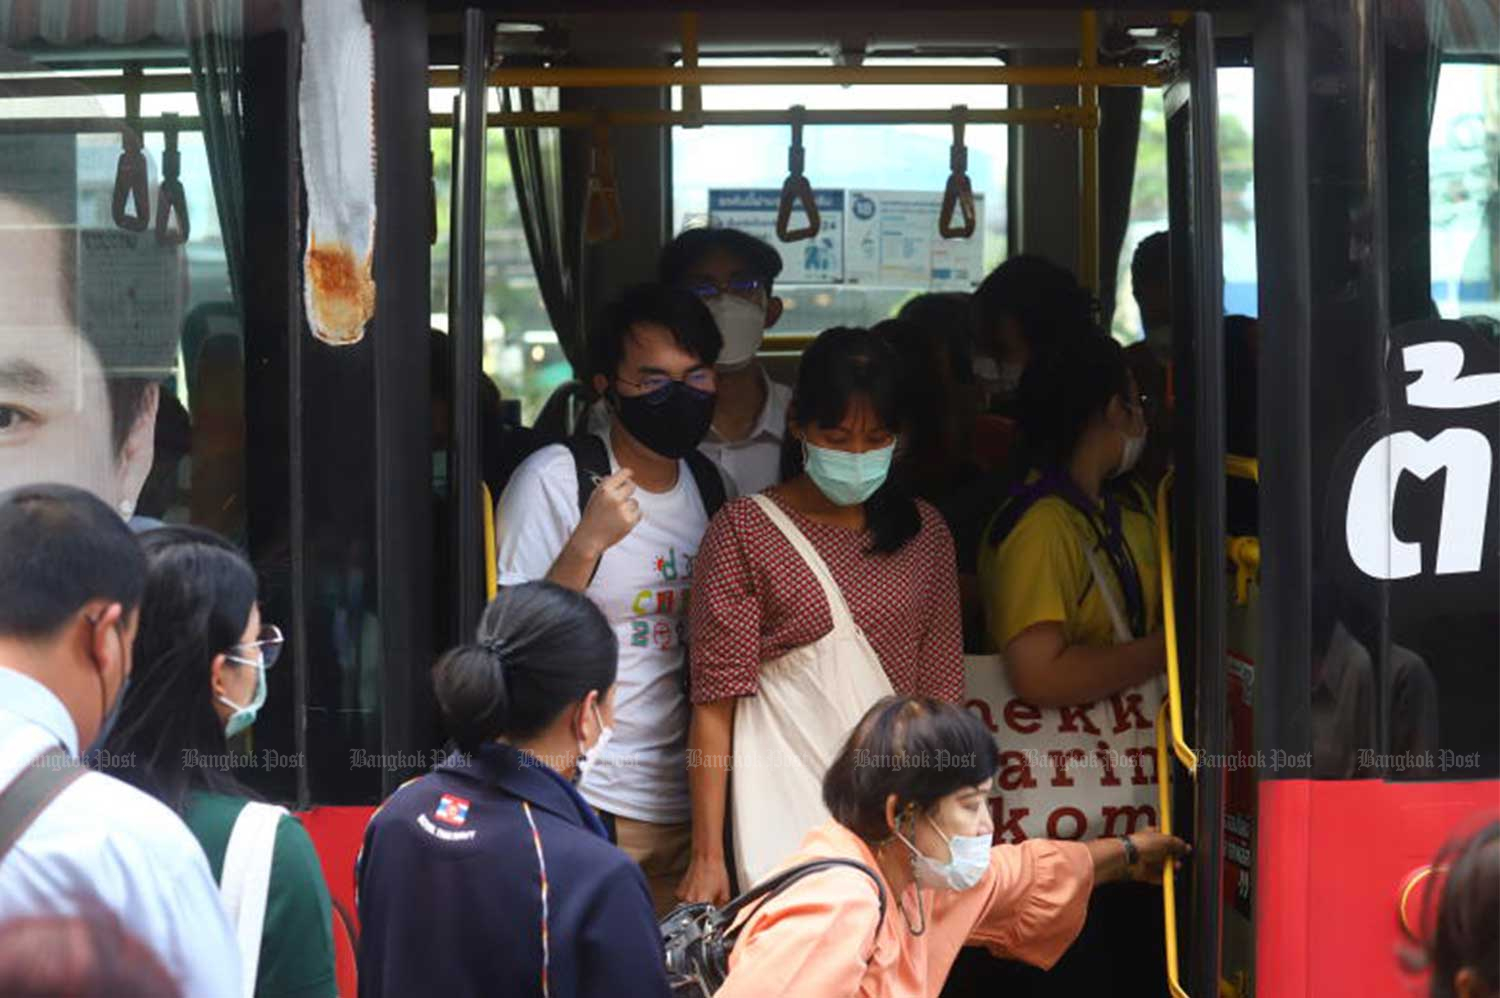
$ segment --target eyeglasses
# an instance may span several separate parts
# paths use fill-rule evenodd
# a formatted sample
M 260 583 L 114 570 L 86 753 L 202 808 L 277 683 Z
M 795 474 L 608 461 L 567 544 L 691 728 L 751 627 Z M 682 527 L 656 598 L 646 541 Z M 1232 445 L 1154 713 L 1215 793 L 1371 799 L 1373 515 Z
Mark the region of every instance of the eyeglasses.
M 643 397 L 648 404 L 657 404 L 665 401 L 667 393 L 673 382 L 680 382 L 689 388 L 704 394 L 715 394 L 717 385 L 715 374 L 711 368 L 697 368 L 678 379 L 661 373 L 648 375 L 638 382 L 618 377 L 617 382 L 630 386 L 641 391 Z
M 688 285 L 686 289 L 705 301 L 725 293 L 729 293 L 741 298 L 752 299 L 764 290 L 764 282 L 758 277 L 737 277 L 722 285 L 709 279 L 699 279 Z
M 1133 402 L 1127 394 L 1121 397 L 1127 408 L 1137 409 L 1148 422 L 1155 416 L 1155 403 L 1151 396 L 1145 393 L 1139 393 Z
M 264 625 L 255 641 L 233 645 L 226 649 L 225 656 L 228 661 L 265 669 L 272 667 L 279 658 L 284 642 L 284 637 L 280 629 L 275 624 Z

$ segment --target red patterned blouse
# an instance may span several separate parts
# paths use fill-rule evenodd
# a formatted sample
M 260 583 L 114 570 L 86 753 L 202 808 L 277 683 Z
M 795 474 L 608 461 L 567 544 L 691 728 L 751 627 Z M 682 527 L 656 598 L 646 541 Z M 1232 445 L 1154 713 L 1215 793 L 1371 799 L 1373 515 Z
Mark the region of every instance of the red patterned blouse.
M 696 558 L 690 616 L 691 699 L 696 703 L 757 694 L 759 665 L 823 638 L 833 629 L 827 600 L 813 573 L 751 497 L 729 501 L 711 521 Z M 935 508 L 919 500 L 922 530 L 895 554 L 870 554 L 868 533 L 813 521 L 792 509 L 772 491 L 771 498 L 786 512 L 829 566 L 829 570 L 898 694 L 931 696 L 956 703 L 963 689 L 961 616 L 953 539 Z

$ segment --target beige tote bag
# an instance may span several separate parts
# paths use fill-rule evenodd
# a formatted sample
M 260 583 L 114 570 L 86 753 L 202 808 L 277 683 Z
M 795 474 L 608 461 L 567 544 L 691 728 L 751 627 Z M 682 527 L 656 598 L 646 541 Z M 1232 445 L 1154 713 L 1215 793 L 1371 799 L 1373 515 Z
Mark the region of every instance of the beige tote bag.
M 747 889 L 773 871 L 799 847 L 805 833 L 830 819 L 822 800 L 822 777 L 856 724 L 874 703 L 894 692 L 873 648 L 857 626 L 825 562 L 790 518 L 769 497 L 758 495 L 753 498 L 805 562 L 822 587 L 834 625 L 825 637 L 760 665 L 758 695 L 739 698 L 735 711 L 731 813 L 736 867 L 740 890 Z

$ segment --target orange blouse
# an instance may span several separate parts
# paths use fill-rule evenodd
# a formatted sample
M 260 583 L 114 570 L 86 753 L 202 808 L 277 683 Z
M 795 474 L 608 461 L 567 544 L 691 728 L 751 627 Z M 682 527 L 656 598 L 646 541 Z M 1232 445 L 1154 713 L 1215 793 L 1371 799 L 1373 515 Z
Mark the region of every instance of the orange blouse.
M 1082 928 L 1093 883 L 1093 862 L 1084 843 L 1041 840 L 993 847 L 988 871 L 978 886 L 964 892 L 908 887 L 904 899 L 906 910 L 915 914 L 918 896 L 927 913 L 927 929 L 921 937 L 911 934 L 870 849 L 851 830 L 831 821 L 810 832 L 789 865 L 817 858 L 840 857 L 862 862 L 880 877 L 888 898 L 885 917 L 877 932 L 879 901 L 873 881 L 858 870 L 834 868 L 811 874 L 779 893 L 753 916 L 730 955 L 728 978 L 716 998 L 937 998 L 962 945 L 982 944 L 996 954 L 1048 968 L 1058 960 Z

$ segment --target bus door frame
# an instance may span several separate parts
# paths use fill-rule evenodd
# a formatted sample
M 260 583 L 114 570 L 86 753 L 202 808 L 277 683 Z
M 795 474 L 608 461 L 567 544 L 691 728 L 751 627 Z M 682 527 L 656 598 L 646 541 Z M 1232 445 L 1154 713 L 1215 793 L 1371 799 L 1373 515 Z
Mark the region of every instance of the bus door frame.
M 1176 470 L 1172 501 L 1173 571 L 1178 604 L 1179 646 L 1188 656 L 1184 712 L 1190 717 L 1201 769 L 1193 793 L 1192 903 L 1185 917 L 1179 912 L 1179 930 L 1191 925 L 1184 978 L 1189 994 L 1217 994 L 1219 985 L 1222 863 L 1223 771 L 1216 762 L 1224 753 L 1227 688 L 1225 658 L 1225 458 L 1223 368 L 1223 278 L 1215 48 L 1211 16 L 1196 12 L 1183 23 L 1177 77 L 1165 90 L 1169 223 L 1172 235 L 1171 274 L 1189 279 L 1173 281 L 1174 462 Z

